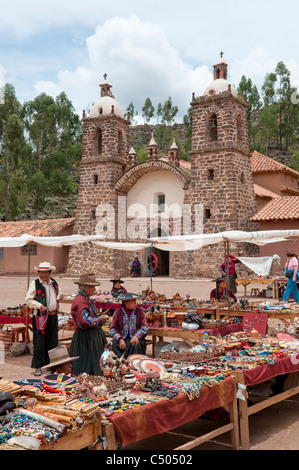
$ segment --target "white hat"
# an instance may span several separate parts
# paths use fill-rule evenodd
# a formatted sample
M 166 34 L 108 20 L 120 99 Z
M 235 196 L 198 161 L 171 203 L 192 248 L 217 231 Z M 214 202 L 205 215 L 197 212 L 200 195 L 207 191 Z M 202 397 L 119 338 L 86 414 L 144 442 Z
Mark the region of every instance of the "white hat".
M 41 262 L 38 267 L 35 267 L 35 270 L 40 271 L 49 271 L 53 272 L 56 271 L 56 267 L 51 265 L 49 262 Z

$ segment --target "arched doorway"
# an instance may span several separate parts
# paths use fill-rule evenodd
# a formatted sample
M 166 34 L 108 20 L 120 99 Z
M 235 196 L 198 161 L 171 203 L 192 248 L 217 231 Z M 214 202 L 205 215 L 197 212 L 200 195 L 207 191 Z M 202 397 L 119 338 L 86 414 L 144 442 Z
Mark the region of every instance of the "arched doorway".
M 150 259 L 150 249 L 156 255 L 158 264 L 157 263 L 157 268 L 155 272 L 154 273 L 155 276 L 169 276 L 169 252 L 152 247 L 148 249 L 148 255 L 147 259 L 148 263 L 148 267 L 147 272 L 148 276 L 150 276 L 150 268 L 149 263 Z M 150 234 L 149 238 L 156 237 L 160 237 L 167 236 L 167 234 L 162 230 L 160 226 L 156 228 L 150 233 Z

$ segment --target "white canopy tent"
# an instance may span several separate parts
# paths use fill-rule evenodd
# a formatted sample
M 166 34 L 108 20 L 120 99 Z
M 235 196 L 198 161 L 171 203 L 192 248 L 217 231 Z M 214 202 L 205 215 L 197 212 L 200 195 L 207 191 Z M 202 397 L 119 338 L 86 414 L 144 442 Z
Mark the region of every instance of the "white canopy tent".
M 225 255 L 228 255 L 229 242 L 241 242 L 252 243 L 259 246 L 263 246 L 270 243 L 274 243 L 284 241 L 293 236 L 299 237 L 299 230 L 284 230 L 262 231 L 251 232 L 239 231 L 228 231 L 210 234 L 196 234 L 181 236 L 176 236 L 151 238 L 145 243 L 109 242 L 103 241 L 104 235 L 75 235 L 51 237 L 36 237 L 26 234 L 19 237 L 0 237 L 0 248 L 7 248 L 20 247 L 32 243 L 37 243 L 46 246 L 57 246 L 55 247 L 70 246 L 86 242 L 91 242 L 106 248 L 127 251 L 134 251 L 139 250 L 153 246 L 161 250 L 168 251 L 183 251 L 196 250 L 209 245 L 224 243 L 225 249 Z
M 162 250 L 169 251 L 183 251 L 196 250 L 206 246 L 222 243 L 239 242 L 251 243 L 259 246 L 263 246 L 270 243 L 274 243 L 284 241 L 289 237 L 294 236 L 299 236 L 299 230 L 284 230 L 262 231 L 251 232 L 239 231 L 228 231 L 211 234 L 197 234 L 181 236 L 176 236 L 157 238 L 151 238 L 150 240 L 153 244 L 153 245 Z

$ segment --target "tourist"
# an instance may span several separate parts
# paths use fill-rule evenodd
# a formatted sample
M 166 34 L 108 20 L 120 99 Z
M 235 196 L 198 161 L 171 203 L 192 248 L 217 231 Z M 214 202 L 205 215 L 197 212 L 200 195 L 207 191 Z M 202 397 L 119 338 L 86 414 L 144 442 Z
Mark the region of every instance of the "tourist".
M 145 313 L 142 307 L 137 306 L 137 298 L 140 296 L 130 293 L 128 293 L 121 297 L 122 302 L 122 306 L 114 312 L 112 319 L 110 331 L 110 335 L 112 338 L 112 345 L 114 353 L 119 357 L 124 356 L 126 358 L 132 354 L 145 354 L 146 350 L 146 344 L 145 337 L 148 330 L 148 326 Z
M 78 357 L 70 357 L 68 353 L 67 349 L 65 345 L 61 345 L 51 350 L 49 350 L 49 354 L 50 362 L 47 366 L 43 366 L 42 369 L 49 369 L 51 374 L 62 374 L 68 376 L 72 375 L 72 362 L 78 359 Z
M 229 289 L 227 288 L 227 284 L 225 279 L 226 278 L 222 277 L 216 280 L 216 288 L 211 291 L 210 295 L 210 299 L 211 301 L 216 300 L 220 302 L 223 301 L 227 300 L 227 296 L 235 302 L 237 302 L 237 298 L 233 292 Z
M 58 346 L 58 318 L 57 314 L 59 310 L 59 301 L 64 297 L 59 289 L 57 282 L 51 277 L 51 273 L 57 269 L 48 262 L 43 262 L 36 268 L 39 277 L 32 281 L 27 292 L 25 302 L 28 307 L 33 310 L 32 326 L 33 332 L 33 355 L 31 367 L 36 369 L 34 375 L 41 376 L 41 368 L 49 363 L 49 358 L 48 351 Z
M 292 295 L 296 303 L 299 303 L 299 295 L 297 285 L 298 277 L 297 279 L 298 267 L 298 260 L 297 256 L 294 251 L 287 251 L 287 261 L 285 265 L 285 270 L 286 268 L 285 275 L 287 276 L 288 282 L 285 290 L 283 296 L 283 302 L 287 302 Z
M 232 292 L 235 293 L 237 292 L 236 284 L 235 280 L 237 276 L 235 265 L 240 262 L 239 261 L 238 259 L 231 255 L 229 255 L 226 259 L 224 263 L 223 263 L 219 266 L 219 270 L 223 276 L 229 275 L 229 287 Z
M 131 277 L 139 277 L 141 274 L 141 264 L 137 256 L 136 256 L 133 262 L 132 261 L 131 270 Z
M 110 318 L 106 315 L 99 314 L 91 297 L 95 294 L 95 287 L 101 284 L 96 281 L 94 273 L 81 274 L 79 280 L 74 283 L 79 285 L 79 291 L 72 303 L 71 314 L 73 318 L 75 330 L 70 347 L 70 356 L 80 356 L 73 366 L 73 373 L 77 375 L 84 373 L 91 375 L 102 375 L 102 371 L 100 365 L 100 358 L 103 353 L 106 342 L 107 343 L 104 331 L 102 329 L 102 325 Z

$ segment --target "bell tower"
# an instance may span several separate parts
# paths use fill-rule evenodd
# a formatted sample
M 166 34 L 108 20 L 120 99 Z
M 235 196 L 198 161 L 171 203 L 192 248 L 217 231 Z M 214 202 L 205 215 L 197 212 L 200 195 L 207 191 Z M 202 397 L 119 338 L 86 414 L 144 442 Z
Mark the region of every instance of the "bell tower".
M 76 212 L 76 217 L 74 229 L 74 234 L 93 235 L 103 231 L 105 219 L 105 239 L 112 241 L 118 239 L 118 195 L 114 188 L 114 183 L 126 170 L 129 160 L 129 121 L 125 119 L 122 110 L 111 91 L 112 86 L 107 81 L 107 76 L 105 73 L 104 80 L 100 85 L 100 97 L 92 107 L 88 117 L 83 113 L 83 120 L 82 158 L 80 165 L 80 181 Z M 93 266 L 96 271 L 101 272 L 100 266 L 103 262 L 101 251 L 98 247 L 93 246 L 85 250 L 86 255 L 82 258 L 82 247 L 79 245 L 72 247 L 69 258 L 69 272 L 81 272 L 84 266 Z M 107 266 L 111 267 L 112 273 L 117 269 L 117 256 L 115 252 L 114 259 L 107 259 Z
M 257 228 L 249 221 L 255 212 L 255 199 L 248 139 L 248 128 L 246 115 L 247 101 L 239 97 L 235 88 L 227 79 L 228 66 L 221 52 L 221 58 L 214 66 L 214 79 L 198 99 L 193 92 L 191 105 L 193 109 L 192 122 L 191 171 L 191 180 L 190 189 L 185 197 L 185 203 L 189 203 L 193 208 L 195 204 L 202 204 L 202 233 L 218 233 L 223 231 L 238 230 L 250 231 Z M 204 263 L 204 258 L 209 249 L 202 249 L 201 254 L 201 263 Z M 215 257 L 211 253 L 206 256 L 207 265 L 211 256 Z M 214 252 L 219 249 L 219 257 L 222 248 L 214 247 Z M 195 219 L 192 226 L 195 227 Z

